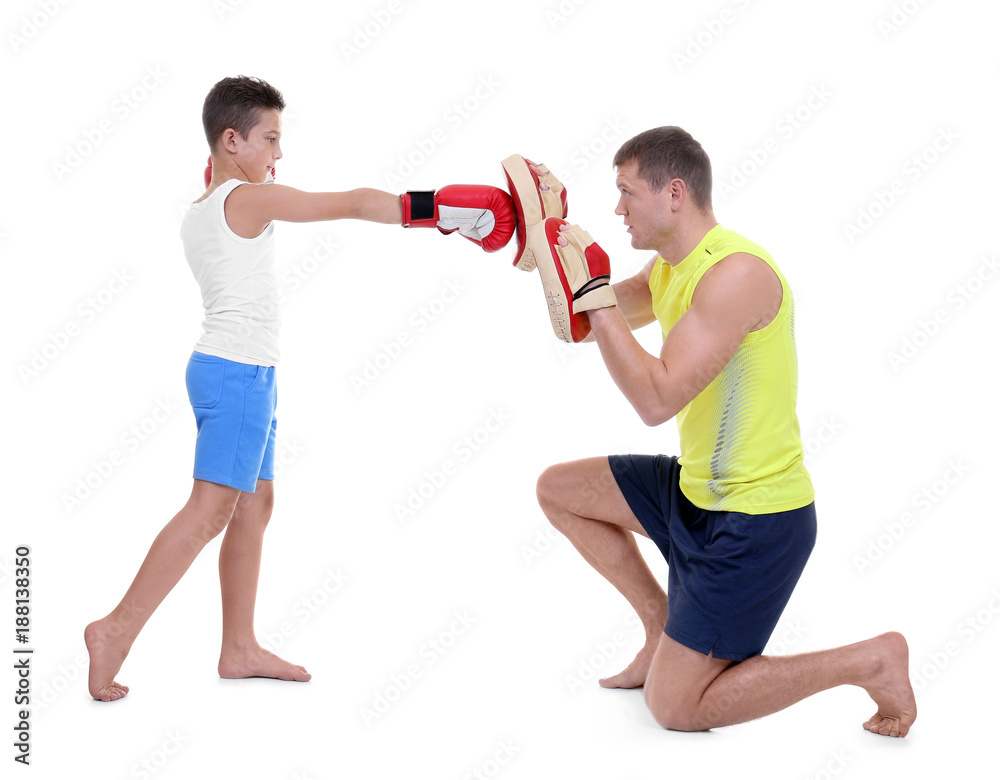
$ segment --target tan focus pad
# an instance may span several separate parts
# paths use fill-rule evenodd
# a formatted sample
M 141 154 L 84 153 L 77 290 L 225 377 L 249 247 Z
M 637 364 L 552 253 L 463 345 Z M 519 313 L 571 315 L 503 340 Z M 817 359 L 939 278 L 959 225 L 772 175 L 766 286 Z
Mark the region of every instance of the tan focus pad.
M 516 234 L 517 244 L 514 265 L 520 269 L 531 272 L 537 265 L 531 249 L 531 233 L 548 217 L 565 218 L 567 213 L 565 189 L 559 180 L 543 165 L 537 165 L 543 172 L 540 177 L 536 177 L 525 158 L 515 153 L 501 162 L 506 175 L 517 218 Z M 539 185 L 542 178 L 549 189 L 541 190 Z
M 567 223 L 557 218 L 549 218 L 530 233 L 529 249 L 536 260 L 553 330 L 557 338 L 569 343 L 581 342 L 590 333 L 590 324 L 585 311 L 617 305 L 613 287 L 596 278 L 610 273 L 608 257 L 583 228 L 575 226 L 561 234 L 558 227 Z M 574 295 L 592 285 L 598 285 L 574 300 Z M 557 242 L 561 235 L 570 243 L 565 247 L 559 246 Z
M 581 295 L 580 291 L 585 288 L 594 276 L 605 272 L 610 273 L 607 256 L 596 243 L 587 231 L 578 225 L 573 225 L 568 229 L 559 233 L 569 243 L 566 247 L 554 246 L 562 261 L 562 266 L 569 288 L 578 296 L 571 302 L 574 313 L 615 306 L 617 302 L 615 293 L 609 282 Z M 599 267 L 600 257 L 588 262 L 587 252 L 589 247 L 593 256 L 595 248 L 604 258 L 604 267 Z

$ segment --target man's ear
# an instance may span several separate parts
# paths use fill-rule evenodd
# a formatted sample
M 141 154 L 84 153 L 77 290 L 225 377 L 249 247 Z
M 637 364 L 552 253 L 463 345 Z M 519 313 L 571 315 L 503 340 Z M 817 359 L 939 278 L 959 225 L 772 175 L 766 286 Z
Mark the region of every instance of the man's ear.
M 670 201 L 670 207 L 672 211 L 678 211 L 687 199 L 688 195 L 688 191 L 686 183 L 683 179 L 675 178 L 668 183 L 666 188 Z

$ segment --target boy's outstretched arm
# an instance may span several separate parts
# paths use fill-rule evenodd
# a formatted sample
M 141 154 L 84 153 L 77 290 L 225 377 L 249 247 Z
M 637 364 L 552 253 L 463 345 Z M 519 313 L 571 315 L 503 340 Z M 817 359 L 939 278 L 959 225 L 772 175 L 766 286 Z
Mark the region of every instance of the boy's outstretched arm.
M 227 219 L 230 215 L 230 207 L 241 217 L 262 227 L 274 220 L 292 222 L 308 222 L 344 219 L 356 219 L 387 224 L 402 224 L 402 209 L 400 196 L 379 190 L 363 188 L 345 192 L 306 192 L 284 185 L 272 184 L 267 186 L 239 187 L 229 197 L 227 204 Z
M 226 201 L 226 219 L 239 235 L 256 236 L 272 221 L 305 222 L 352 219 L 411 227 L 437 227 L 444 233 L 458 232 L 487 251 L 496 251 L 507 244 L 517 224 L 511 197 L 499 188 L 482 185 L 451 185 L 436 191 L 409 192 L 402 196 L 374 189 L 365 188 L 342 192 L 310 193 L 282 185 L 273 184 L 267 186 L 237 187 Z

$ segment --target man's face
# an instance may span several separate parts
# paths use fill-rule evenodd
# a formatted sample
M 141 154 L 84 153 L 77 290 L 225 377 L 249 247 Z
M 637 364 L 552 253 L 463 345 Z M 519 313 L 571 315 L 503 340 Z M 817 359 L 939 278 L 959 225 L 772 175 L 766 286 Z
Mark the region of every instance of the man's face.
M 281 125 L 281 113 L 273 108 L 261 111 L 258 123 L 251 129 L 246 140 L 237 135 L 239 149 L 237 157 L 238 163 L 250 182 L 259 183 L 266 181 L 268 175 L 278 159 L 282 156 L 280 147 Z
M 669 187 L 665 187 L 658 193 L 653 192 L 646 181 L 638 175 L 638 162 L 634 160 L 619 166 L 616 182 L 620 197 L 615 213 L 623 217 L 631 238 L 632 247 L 638 249 L 651 249 L 659 251 L 659 246 L 672 231 L 672 212 L 670 206 Z

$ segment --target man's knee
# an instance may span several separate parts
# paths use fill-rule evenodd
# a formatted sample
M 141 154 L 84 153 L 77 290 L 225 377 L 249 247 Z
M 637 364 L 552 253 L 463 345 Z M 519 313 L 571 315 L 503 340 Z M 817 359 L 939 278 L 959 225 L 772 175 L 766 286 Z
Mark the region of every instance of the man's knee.
M 548 466 L 539 476 L 536 483 L 536 498 L 539 504 L 543 509 L 548 505 L 554 504 L 554 488 L 556 480 L 555 475 L 559 466 Z
M 572 503 L 567 487 L 569 483 L 569 475 L 571 471 L 571 464 L 560 463 L 550 466 L 543 471 L 536 482 L 536 497 L 539 505 L 550 521 L 556 526 L 564 510 Z
M 697 724 L 690 708 L 682 704 L 672 697 L 662 694 L 655 693 L 652 688 L 647 687 L 643 690 L 646 704 L 658 725 L 665 729 L 681 731 L 699 731 L 705 729 Z

